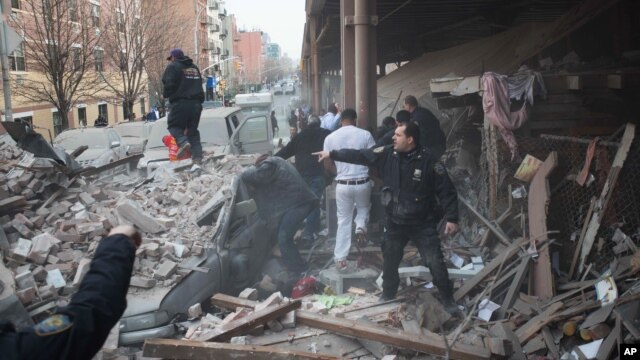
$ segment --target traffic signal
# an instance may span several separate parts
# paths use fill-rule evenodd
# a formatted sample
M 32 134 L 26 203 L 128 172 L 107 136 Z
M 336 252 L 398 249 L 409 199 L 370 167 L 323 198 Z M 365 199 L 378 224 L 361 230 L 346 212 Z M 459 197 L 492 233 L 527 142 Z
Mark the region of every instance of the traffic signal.
M 236 70 L 240 71 L 242 69 L 242 65 L 241 61 L 237 61 L 236 60 L 235 65 Z
M 218 72 L 219 70 L 219 65 L 217 64 L 215 64 L 213 68 L 215 72 Z
M 226 80 L 220 80 L 219 85 L 221 90 L 224 90 L 226 87 Z

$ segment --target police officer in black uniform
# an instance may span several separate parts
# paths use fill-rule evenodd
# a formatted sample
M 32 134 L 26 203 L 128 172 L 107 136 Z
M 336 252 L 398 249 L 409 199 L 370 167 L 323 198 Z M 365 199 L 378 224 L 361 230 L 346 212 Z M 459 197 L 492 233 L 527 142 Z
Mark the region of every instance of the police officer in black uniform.
M 33 327 L 16 331 L 12 324 L 0 320 L 0 358 L 10 360 L 19 359 L 32 360 L 45 359 L 49 360 L 60 359 L 91 359 L 100 350 L 110 331 L 123 314 L 126 307 L 126 296 L 132 272 L 136 249 L 141 243 L 141 236 L 132 226 L 118 226 L 111 231 L 108 237 L 102 240 L 98 246 L 88 272 L 83 279 L 77 292 L 73 297 L 69 305 L 60 309 Z
M 173 49 L 167 59 L 170 63 L 165 70 L 162 80 L 163 84 L 163 97 L 169 99 L 171 106 L 167 121 L 170 134 L 175 138 L 179 148 L 177 155 L 178 159 L 186 150 L 190 150 L 193 162 L 198 163 L 202 160 L 202 149 L 198 127 L 202 110 L 202 104 L 205 98 L 200 71 L 190 58 L 184 55 L 182 49 Z
M 333 160 L 365 165 L 376 166 L 383 180 L 382 202 L 386 209 L 387 217 L 386 237 L 382 247 L 384 257 L 383 274 L 383 293 L 380 300 L 389 300 L 395 298 L 399 283 L 398 267 L 404 254 L 404 248 L 410 240 L 414 243 L 429 268 L 447 311 L 453 314 L 459 311 L 453 297 L 453 289 L 445 263 L 437 230 L 439 219 L 435 207 L 437 197 L 444 212 L 444 217 L 446 221 L 445 234 L 454 234 L 458 229 L 457 192 L 441 162 L 427 148 L 419 145 L 420 130 L 415 123 L 409 122 L 398 125 L 393 136 L 393 146 L 382 146 L 364 150 L 348 149 L 315 153 L 321 161 L 329 157 Z

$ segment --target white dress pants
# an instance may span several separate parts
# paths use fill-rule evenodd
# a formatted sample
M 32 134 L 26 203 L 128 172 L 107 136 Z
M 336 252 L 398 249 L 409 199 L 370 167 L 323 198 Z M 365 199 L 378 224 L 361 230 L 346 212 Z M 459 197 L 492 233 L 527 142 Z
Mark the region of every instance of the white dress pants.
M 361 228 L 366 230 L 366 226 L 369 218 L 369 214 L 371 203 L 370 197 L 373 185 L 371 181 L 358 185 L 336 184 L 336 191 L 337 223 L 336 243 L 334 251 L 335 261 L 340 261 L 347 258 L 351 245 L 351 238 L 353 215 L 354 208 L 357 209 L 355 220 L 356 228 Z

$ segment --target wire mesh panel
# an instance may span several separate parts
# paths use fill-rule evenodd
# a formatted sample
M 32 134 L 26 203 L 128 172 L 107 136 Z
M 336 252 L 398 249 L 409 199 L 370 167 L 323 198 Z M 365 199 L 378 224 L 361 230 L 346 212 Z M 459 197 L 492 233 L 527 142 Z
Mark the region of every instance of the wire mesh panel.
M 588 177 L 584 186 L 579 185 L 575 180 L 585 164 L 589 142 L 566 138 L 552 137 L 518 138 L 518 147 L 522 155 L 529 154 L 544 162 L 550 152 L 556 151 L 558 155 L 558 165 L 549 178 L 551 198 L 549 206 L 547 222 L 549 230 L 559 230 L 559 234 L 552 236 L 560 246 L 560 268 L 565 271 L 569 269 L 573 255 L 593 197 L 598 198 L 601 194 L 608 177 L 618 147 L 610 144 L 598 144 L 593 155 Z M 619 228 L 636 246 L 640 245 L 640 144 L 636 139 L 631 147 L 603 216 L 595 242 L 587 262 L 593 263 L 594 268 L 600 271 L 606 268 L 616 256 L 631 255 L 632 247 L 625 246 L 614 248 L 618 244 L 612 240 L 614 232 Z M 499 172 L 497 198 L 497 213 L 504 211 L 508 205 L 508 185 L 512 183 L 512 189 L 524 184 L 528 191 L 529 185 L 514 178 L 520 162 L 510 162 L 510 153 L 505 143 L 499 139 L 498 146 Z M 489 184 L 486 160 L 482 167 L 485 179 L 485 186 Z

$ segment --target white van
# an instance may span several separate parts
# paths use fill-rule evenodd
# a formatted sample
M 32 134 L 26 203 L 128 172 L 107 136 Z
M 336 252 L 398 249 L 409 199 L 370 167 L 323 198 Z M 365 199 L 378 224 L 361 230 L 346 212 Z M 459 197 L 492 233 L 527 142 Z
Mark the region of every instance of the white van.
M 258 114 L 269 114 L 272 108 L 273 101 L 273 97 L 271 93 L 252 93 L 250 94 L 239 94 L 235 96 L 235 105 L 241 108 L 244 115 L 247 116 Z

